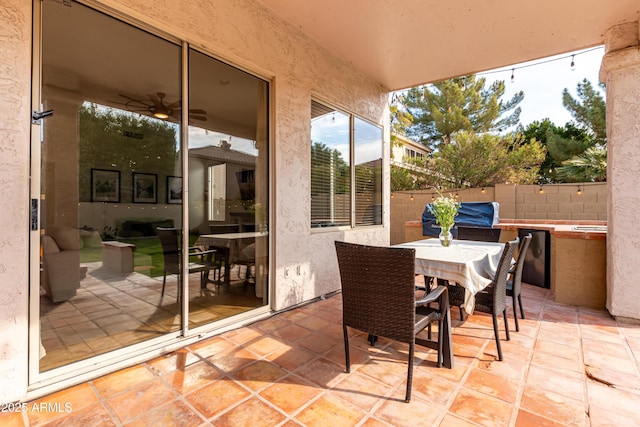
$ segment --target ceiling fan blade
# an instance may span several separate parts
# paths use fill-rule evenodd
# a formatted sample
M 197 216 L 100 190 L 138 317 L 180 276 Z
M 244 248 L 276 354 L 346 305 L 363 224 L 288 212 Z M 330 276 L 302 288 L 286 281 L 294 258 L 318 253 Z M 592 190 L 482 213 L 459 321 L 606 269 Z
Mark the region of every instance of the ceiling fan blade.
M 179 100 L 176 101 L 170 104 L 166 105 L 167 108 L 172 109 L 179 109 L 180 107 L 181 101 Z
M 192 119 L 193 119 L 201 121 L 206 121 L 207 119 L 207 117 L 205 116 L 191 115 L 190 113 L 189 118 Z
M 192 114 L 207 114 L 207 112 L 205 110 L 201 109 L 189 109 L 189 113 Z
M 155 104 L 158 105 L 162 104 L 162 99 L 164 96 L 164 94 L 160 92 L 159 92 L 155 94 L 149 94 L 147 95 L 150 100 Z

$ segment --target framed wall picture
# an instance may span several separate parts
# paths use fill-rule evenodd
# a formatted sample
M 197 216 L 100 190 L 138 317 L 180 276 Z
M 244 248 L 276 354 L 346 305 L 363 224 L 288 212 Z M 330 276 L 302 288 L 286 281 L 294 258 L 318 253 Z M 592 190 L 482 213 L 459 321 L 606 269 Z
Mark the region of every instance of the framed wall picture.
M 167 204 L 178 204 L 182 203 L 182 177 L 167 176 Z
M 120 171 L 114 170 L 91 169 L 91 202 L 105 202 L 120 203 Z
M 133 173 L 133 203 L 157 203 L 157 174 Z

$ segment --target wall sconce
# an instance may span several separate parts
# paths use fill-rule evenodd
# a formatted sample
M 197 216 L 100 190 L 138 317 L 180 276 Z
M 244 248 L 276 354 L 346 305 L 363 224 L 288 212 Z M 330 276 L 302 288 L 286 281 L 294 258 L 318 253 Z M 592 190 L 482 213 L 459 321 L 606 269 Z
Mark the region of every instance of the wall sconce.
M 412 193 L 410 196 L 410 201 L 414 201 L 414 197 Z
M 455 198 L 456 199 L 460 198 L 459 197 L 458 191 L 457 193 L 456 191 Z
M 576 193 L 577 195 L 581 195 L 582 194 L 582 190 L 580 185 L 578 185 L 578 189 Z
M 485 194 L 486 191 L 484 187 L 481 188 L 481 193 L 484 194 Z
M 432 193 L 431 196 L 431 201 L 434 201 L 435 199 L 434 193 Z
M 544 192 L 542 185 L 540 185 L 539 190 L 539 194 L 543 194 Z

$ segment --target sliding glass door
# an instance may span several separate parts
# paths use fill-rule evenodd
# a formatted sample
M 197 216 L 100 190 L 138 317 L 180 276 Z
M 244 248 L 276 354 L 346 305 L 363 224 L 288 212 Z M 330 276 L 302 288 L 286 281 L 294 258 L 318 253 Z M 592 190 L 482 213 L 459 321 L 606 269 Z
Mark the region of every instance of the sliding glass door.
M 78 363 L 89 366 L 89 359 L 107 354 L 124 354 L 133 347 L 137 352 L 162 340 L 178 340 L 194 327 L 215 328 L 215 322 L 266 305 L 268 253 L 268 205 L 267 82 L 189 48 L 186 43 L 152 34 L 76 2 L 45 0 L 41 3 L 41 73 L 33 78 L 39 82 L 40 99 L 33 109 L 54 112 L 37 123 L 43 141 L 33 155 L 39 156 L 39 189 L 32 196 L 40 204 L 40 246 L 32 261 L 39 266 L 39 281 L 32 280 L 32 309 L 39 313 L 38 325 L 30 330 L 38 334 L 38 366 L 41 373 Z M 255 233 L 216 241 L 205 236 L 217 233 L 216 225 L 235 227 L 237 233 Z

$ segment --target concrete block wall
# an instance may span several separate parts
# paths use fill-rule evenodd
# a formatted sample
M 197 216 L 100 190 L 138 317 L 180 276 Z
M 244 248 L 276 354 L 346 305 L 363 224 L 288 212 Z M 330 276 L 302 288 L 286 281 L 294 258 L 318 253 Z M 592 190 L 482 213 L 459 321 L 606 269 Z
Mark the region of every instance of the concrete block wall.
M 499 215 L 501 219 L 597 220 L 607 220 L 607 183 L 577 183 L 575 184 L 529 185 L 499 184 L 494 187 L 462 189 L 442 190 L 442 195 L 458 195 L 458 200 L 462 202 L 489 201 L 497 201 L 500 205 Z M 396 192 L 392 193 L 390 219 L 391 223 L 390 240 L 391 244 L 405 242 L 405 234 L 404 225 L 406 221 L 420 221 L 425 207 L 438 193 L 433 190 L 416 190 L 418 191 Z M 577 194 L 580 187 L 581 194 Z

